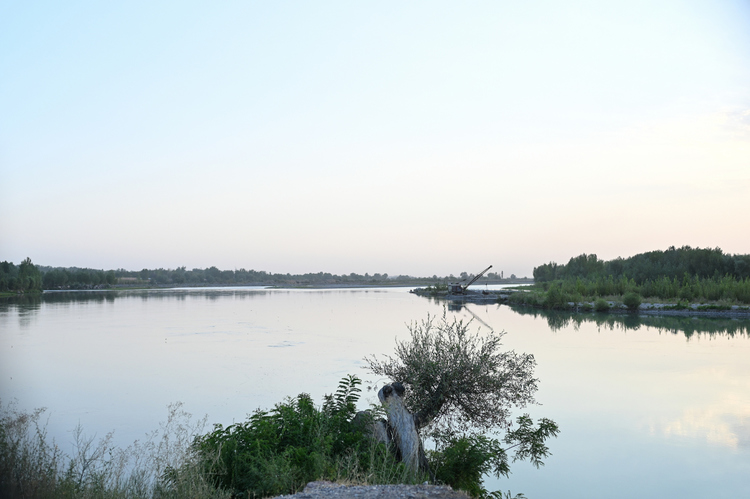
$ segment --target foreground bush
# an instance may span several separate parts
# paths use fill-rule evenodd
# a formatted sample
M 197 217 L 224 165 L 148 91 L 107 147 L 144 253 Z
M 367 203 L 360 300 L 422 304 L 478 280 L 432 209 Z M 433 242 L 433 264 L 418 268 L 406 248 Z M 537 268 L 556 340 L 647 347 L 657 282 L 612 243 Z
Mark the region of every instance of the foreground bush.
M 367 434 L 368 418 L 354 422 L 361 381 L 354 376 L 348 376 L 341 381 L 335 395 L 327 395 L 321 408 L 316 407 L 309 395 L 303 393 L 278 404 L 270 411 L 257 410 L 247 421 L 224 427 L 218 424 L 212 432 L 199 438 L 195 444 L 203 456 L 207 471 L 212 472 L 215 486 L 231 491 L 235 497 L 259 497 L 294 493 L 302 489 L 308 482 L 321 479 L 373 484 L 413 482 L 425 481 L 423 475 L 408 481 L 406 470 L 382 444 L 376 444 Z

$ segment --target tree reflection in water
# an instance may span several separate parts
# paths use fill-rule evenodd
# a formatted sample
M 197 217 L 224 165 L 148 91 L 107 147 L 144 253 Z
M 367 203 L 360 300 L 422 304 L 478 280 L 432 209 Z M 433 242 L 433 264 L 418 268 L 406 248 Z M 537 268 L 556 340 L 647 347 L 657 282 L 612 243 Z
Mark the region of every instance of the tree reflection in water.
M 660 316 L 630 314 L 584 313 L 544 310 L 534 308 L 513 306 L 512 308 L 516 313 L 544 318 L 553 332 L 572 325 L 576 330 L 585 322 L 594 322 L 600 329 L 617 330 L 637 330 L 644 326 L 677 335 L 682 334 L 688 339 L 696 335 L 705 335 L 710 337 L 721 336 L 750 336 L 750 320 L 721 317 Z

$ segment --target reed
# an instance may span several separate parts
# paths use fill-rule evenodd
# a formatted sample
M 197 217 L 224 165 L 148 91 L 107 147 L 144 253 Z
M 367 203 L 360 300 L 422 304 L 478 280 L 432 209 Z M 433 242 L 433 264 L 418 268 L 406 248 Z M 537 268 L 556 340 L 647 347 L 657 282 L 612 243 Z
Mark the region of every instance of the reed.
M 229 494 L 214 487 L 201 459 L 194 451 L 191 442 L 202 430 L 206 420 L 193 421 L 179 403 L 169 405 L 167 421 L 141 441 L 136 442 L 124 449 L 112 446 L 112 433 L 98 439 L 86 435 L 80 426 L 73 430 L 74 447 L 70 455 L 64 453 L 56 443 L 48 438 L 44 420 L 45 408 L 27 412 L 18 410 L 15 403 L 0 404 L 0 497 L 27 499 L 45 498 L 120 499 L 166 499 L 187 497 L 211 499 L 228 498 Z

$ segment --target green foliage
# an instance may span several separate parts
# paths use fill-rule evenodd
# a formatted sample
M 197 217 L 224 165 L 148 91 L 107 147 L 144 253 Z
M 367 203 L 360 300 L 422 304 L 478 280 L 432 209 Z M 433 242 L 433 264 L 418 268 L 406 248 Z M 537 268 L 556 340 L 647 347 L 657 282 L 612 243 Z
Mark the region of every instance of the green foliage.
M 677 300 L 688 302 L 699 302 L 713 301 L 732 302 L 740 304 L 750 304 L 750 278 L 739 280 L 731 276 L 704 278 L 685 275 L 681 280 L 664 277 L 638 285 L 634 280 L 623 276 L 618 279 L 598 276 L 595 280 L 587 280 L 578 278 L 541 283 L 529 290 L 512 294 L 508 300 L 510 304 L 540 306 L 550 309 L 569 309 L 568 302 L 593 301 L 599 298 L 623 296 L 632 293 L 640 295 L 641 299 L 646 298 L 660 299 L 666 302 Z
M 557 436 L 559 429 L 555 422 L 549 419 L 545 418 L 540 419 L 535 427 L 532 420 L 528 415 L 524 415 L 517 418 L 518 427 L 508 432 L 504 438 L 504 442 L 511 445 L 510 449 L 515 449 L 514 460 L 529 460 L 531 464 L 538 468 L 544 464 L 542 459 L 550 455 L 549 450 L 545 443 L 548 438 Z
M 610 307 L 609 303 L 605 300 L 602 298 L 597 298 L 595 302 L 594 303 L 594 310 L 597 312 L 604 312 L 609 311 Z
M 469 432 L 485 433 L 506 425 L 512 407 L 521 407 L 534 402 L 534 394 L 537 389 L 537 380 L 532 375 L 536 364 L 533 355 L 500 350 L 502 333 L 490 331 L 479 334 L 470 332 L 468 323 L 454 319 L 449 321 L 444 313 L 440 319 L 428 316 L 427 320 L 409 325 L 411 340 L 397 343 L 394 356 L 381 361 L 373 357 L 366 359 L 372 372 L 377 375 L 400 381 L 407 387 L 408 393 L 405 402 L 409 410 L 416 415 L 417 427 L 426 426 L 431 430 L 442 433 Z
M 514 449 L 512 460 L 527 459 L 538 467 L 549 453 L 544 441 L 559 432 L 553 421 L 542 419 L 536 428 L 526 414 L 516 420 L 517 428 L 513 430 L 510 418 L 511 408 L 533 403 L 538 381 L 533 376 L 534 356 L 500 351 L 501 334 L 490 331 L 481 335 L 469 333 L 469 324 L 455 319 L 448 321 L 445 314 L 438 321 L 434 317 L 410 326 L 411 340 L 397 343 L 395 356 L 382 361 L 372 358 L 366 359 L 374 373 L 403 383 L 407 388 L 405 403 L 414 416 L 417 427 L 424 427 L 438 448 L 427 456 L 438 480 L 464 490 L 476 497 L 498 496 L 488 493 L 482 486 L 482 477 L 488 473 L 507 476 L 509 472 L 508 451 Z M 491 438 L 504 430 L 508 430 L 502 439 Z
M 432 468 L 438 481 L 464 491 L 474 497 L 486 496 L 487 492 L 482 486 L 482 477 L 491 473 L 508 476 L 509 467 L 507 454 L 499 441 L 479 435 L 457 437 L 444 442 L 441 449 L 430 453 L 428 457 Z
M 545 293 L 532 289 L 510 294 L 508 298 L 508 303 L 514 305 L 534 306 L 533 307 L 541 306 L 544 301 Z
M 716 302 L 750 304 L 750 255 L 726 255 L 719 249 L 702 249 L 685 246 L 678 249 L 672 247 L 665 251 L 657 251 L 636 255 L 627 259 L 620 258 L 605 262 L 597 259 L 596 255 L 582 255 L 573 258 L 565 265 L 559 265 L 553 262 L 535 268 L 534 275 L 537 282 L 533 289 L 508 299 L 511 304 L 527 304 L 552 309 L 570 309 L 569 302 L 591 301 L 601 297 L 621 297 L 625 303 L 625 296 L 630 294 L 630 303 L 634 303 L 632 293 L 647 299 L 658 299 L 667 302 L 678 300 L 686 302 Z M 638 307 L 627 307 L 634 311 Z
M 198 499 L 228 499 L 228 494 L 218 490 L 211 484 L 191 446 L 195 434 L 201 431 L 206 419 L 191 423 L 191 416 L 180 409 L 180 404 L 171 404 L 167 421 L 142 442 L 137 442 L 124 449 L 111 446 L 112 433 L 97 441 L 85 435 L 80 426 L 73 431 L 73 455 L 68 457 L 55 443 L 47 440 L 46 428 L 40 421 L 45 409 L 39 409 L 29 413 L 19 411 L 11 404 L 0 408 L 0 497 L 94 499 L 98 498 L 117 499 L 175 499 L 187 497 Z
M 567 265 L 562 265 L 552 262 L 540 266 L 534 269 L 534 277 L 536 282 L 550 282 L 556 280 L 574 279 L 578 277 L 593 280 L 599 277 L 612 276 L 616 279 L 624 275 L 632 277 L 638 285 L 664 277 L 670 279 L 679 279 L 685 274 L 702 278 L 712 278 L 726 275 L 730 275 L 738 279 L 750 278 L 750 255 L 725 255 L 720 248 L 694 248 L 684 246 L 680 248 L 671 247 L 664 251 L 654 251 L 635 255 L 626 259 L 620 258 L 609 261 L 598 260 L 596 256 L 583 254 L 570 259 Z
M 543 302 L 543 304 L 546 308 L 557 309 L 567 308 L 567 301 L 565 295 L 562 291 L 557 283 L 552 283 L 547 292 L 547 294 Z
M 247 421 L 224 427 L 217 425 L 213 431 L 197 439 L 196 446 L 204 457 L 207 468 L 213 475 L 215 486 L 230 491 L 237 497 L 252 497 L 296 493 L 308 482 L 320 479 L 336 480 L 340 475 L 354 473 L 357 477 L 369 476 L 372 481 L 377 474 L 375 467 L 392 470 L 400 467 L 383 445 L 374 447 L 365 430 L 366 424 L 353 424 L 361 381 L 356 377 L 350 375 L 342 380 L 335 394 L 325 396 L 322 408 L 317 408 L 309 396 L 304 393 L 278 404 L 270 411 L 257 410 Z M 400 477 L 399 472 L 392 472 L 391 477 Z
M 437 480 L 454 488 L 464 490 L 473 497 L 486 497 L 492 495 L 482 485 L 482 477 L 491 474 L 497 477 L 503 476 L 508 477 L 510 473 L 509 456 L 508 451 L 513 451 L 512 461 L 528 459 L 534 466 L 539 467 L 544 464 L 542 460 L 550 455 L 549 449 L 544 442 L 549 438 L 556 436 L 559 432 L 557 425 L 552 421 L 546 418 L 539 420 L 536 426 L 527 414 L 516 418 L 517 427 L 508 431 L 502 441 L 481 435 L 451 437 L 440 441 L 440 448 L 430 453 L 429 458 Z
M 15 266 L 12 262 L 0 262 L 0 291 L 20 293 L 39 293 L 42 289 L 42 276 L 40 270 L 31 262 L 30 258 L 25 258 L 19 266 Z
M 106 289 L 117 283 L 117 277 L 114 270 L 106 271 L 89 269 L 71 268 L 67 269 L 63 268 L 48 269 L 43 275 L 43 285 L 44 289 L 57 290 L 72 289 Z
M 362 275 L 354 273 L 338 275 L 324 272 L 300 274 L 285 274 L 243 269 L 221 270 L 214 266 L 202 269 L 198 268 L 188 269 L 184 266 L 173 269 L 143 269 L 139 271 L 120 269 L 108 271 L 84 268 L 40 267 L 43 277 L 44 289 L 64 290 L 69 289 L 96 289 L 105 288 L 117 284 L 123 286 L 195 286 L 272 285 L 294 287 L 329 285 L 401 285 L 408 284 L 431 285 L 432 292 L 439 293 L 447 290 L 447 283 L 455 278 L 449 277 L 415 277 L 403 275 L 393 277 L 385 273 L 366 274 Z M 483 276 L 479 283 L 490 281 L 490 276 Z M 495 273 L 493 279 L 499 279 Z
M 631 311 L 637 311 L 641 303 L 641 297 L 638 293 L 632 292 L 627 292 L 623 297 L 623 304 Z
M 717 304 L 712 304 L 710 305 L 700 305 L 695 309 L 702 311 L 724 311 L 731 310 L 731 306 L 727 305 Z

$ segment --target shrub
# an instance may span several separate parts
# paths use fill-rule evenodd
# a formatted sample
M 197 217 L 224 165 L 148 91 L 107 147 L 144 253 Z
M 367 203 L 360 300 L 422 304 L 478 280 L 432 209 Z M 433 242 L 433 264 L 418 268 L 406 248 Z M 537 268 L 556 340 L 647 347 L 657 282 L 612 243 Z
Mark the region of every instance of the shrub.
M 553 421 L 542 417 L 536 426 L 527 414 L 516 418 L 517 427 L 509 431 L 501 441 L 482 435 L 464 435 L 445 438 L 440 441 L 441 448 L 430 453 L 429 459 L 437 481 L 447 484 L 456 489 L 460 489 L 477 498 L 502 497 L 511 498 L 510 492 L 506 495 L 496 491 L 491 493 L 482 486 L 482 476 L 491 475 L 508 477 L 510 473 L 509 460 L 515 461 L 527 459 L 537 468 L 544 464 L 541 458 L 550 455 L 544 441 L 551 436 L 556 436 L 560 430 Z M 513 499 L 524 499 L 523 494 L 519 494 Z M 511 457 L 508 453 L 511 449 L 515 450 Z
M 398 472 L 402 467 L 382 444 L 375 444 L 364 431 L 365 425 L 353 423 L 361 380 L 351 375 L 341 381 L 335 395 L 326 395 L 322 408 L 316 407 L 309 395 L 303 393 L 278 404 L 270 411 L 258 410 L 245 422 L 224 427 L 216 425 L 214 431 L 197 439 L 196 445 L 205 458 L 207 471 L 214 474 L 216 487 L 234 492 L 234 497 L 261 497 L 296 493 L 309 481 L 324 479 L 332 480 L 368 477 L 372 481 L 389 480 L 402 481 L 403 474 Z M 218 462 L 214 463 L 213 456 L 218 456 Z
M 509 470 L 505 451 L 497 440 L 479 435 L 452 439 L 441 450 L 430 453 L 429 459 L 437 480 L 448 485 L 457 490 L 462 490 L 474 497 L 488 496 L 488 492 L 482 487 L 482 476 L 493 472 L 495 468 L 499 468 L 501 473 L 506 474 Z
M 610 307 L 608 302 L 602 298 L 598 298 L 594 303 L 594 307 L 595 311 L 599 312 L 603 312 L 608 311 Z
M 510 294 L 508 298 L 508 303 L 514 305 L 540 306 L 543 302 L 543 298 L 541 294 L 537 292 L 533 291 L 520 291 L 515 293 Z
M 634 311 L 638 309 L 641 303 L 641 296 L 637 293 L 633 292 L 629 292 L 624 295 L 623 300 L 624 305 L 631 311 Z
M 567 294 L 561 290 L 557 283 L 552 283 L 549 287 L 549 289 L 545 298 L 543 304 L 546 308 L 557 309 L 563 309 L 568 307 L 568 302 L 569 300 Z

